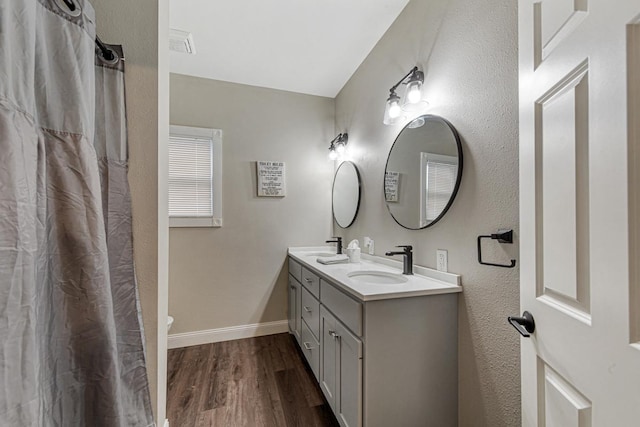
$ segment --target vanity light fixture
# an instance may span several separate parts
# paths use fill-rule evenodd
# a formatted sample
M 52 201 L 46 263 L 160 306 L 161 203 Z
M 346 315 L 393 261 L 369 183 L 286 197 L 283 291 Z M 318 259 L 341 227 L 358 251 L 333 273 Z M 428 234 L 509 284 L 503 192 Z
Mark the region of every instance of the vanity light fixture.
M 400 81 L 390 88 L 390 94 L 386 102 L 386 106 L 383 123 L 386 125 L 393 125 L 397 119 L 402 116 L 402 112 L 416 112 L 425 108 L 428 104 L 423 98 L 422 92 L 424 80 L 424 72 L 420 71 L 417 66 L 409 71 Z M 402 99 L 397 95 L 396 90 L 402 83 L 407 86 Z
M 330 143 L 329 152 L 329 158 L 332 160 L 336 160 L 343 155 L 346 149 L 346 145 L 348 141 L 348 135 L 345 131 L 345 133 L 341 133 L 333 139 Z

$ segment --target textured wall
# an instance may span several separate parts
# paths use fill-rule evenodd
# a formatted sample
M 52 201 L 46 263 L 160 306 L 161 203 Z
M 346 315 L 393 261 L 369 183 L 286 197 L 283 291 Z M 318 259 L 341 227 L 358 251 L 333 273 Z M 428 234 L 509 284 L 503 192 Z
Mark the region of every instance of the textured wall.
M 377 256 L 399 244 L 413 244 L 416 264 L 436 267 L 436 248 L 449 250 L 449 270 L 462 275 L 464 291 L 459 300 L 459 421 L 461 426 L 520 426 L 519 361 L 519 336 L 506 322 L 506 316 L 519 312 L 519 295 L 518 269 L 503 269 L 478 265 L 475 236 L 492 232 L 503 227 L 518 229 L 518 203 L 517 4 L 509 0 L 412 0 L 336 98 L 336 131 L 349 131 L 349 155 L 362 172 L 364 192 L 360 213 L 354 225 L 345 231 L 336 227 L 336 232 L 349 239 L 370 236 L 375 240 Z M 417 63 L 425 70 L 425 83 L 430 104 L 427 113 L 444 116 L 458 129 L 464 145 L 464 173 L 457 199 L 445 217 L 433 227 L 419 231 L 406 230 L 396 224 L 389 214 L 383 200 L 383 179 L 386 157 L 401 126 L 386 127 L 382 123 L 384 104 L 390 86 Z M 486 253 L 498 262 L 517 256 L 517 242 Z
M 129 179 L 132 195 L 134 255 L 141 299 L 146 339 L 147 364 L 153 404 L 157 415 L 157 333 L 158 285 L 158 13 L 160 1 L 155 0 L 138 0 L 133 8 L 128 0 L 92 0 L 96 11 L 98 33 L 104 43 L 123 44 L 126 61 L 126 92 L 130 162 Z
M 169 313 L 176 318 L 171 333 L 188 332 L 286 319 L 287 292 L 286 247 L 319 244 L 331 236 L 331 192 L 333 165 L 328 159 L 328 143 L 334 136 L 334 99 L 325 98 L 173 74 L 171 78 L 171 123 L 177 125 L 218 128 L 223 130 L 223 228 L 171 228 L 170 233 L 170 272 Z M 286 198 L 257 198 L 255 164 L 257 160 L 286 162 Z

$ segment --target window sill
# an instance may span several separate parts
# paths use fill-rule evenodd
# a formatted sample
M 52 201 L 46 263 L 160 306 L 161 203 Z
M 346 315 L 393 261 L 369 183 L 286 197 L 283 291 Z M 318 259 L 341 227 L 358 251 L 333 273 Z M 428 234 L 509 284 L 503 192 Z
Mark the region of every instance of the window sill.
M 222 227 L 223 222 L 222 218 L 200 217 L 169 217 L 169 228 L 194 228 L 198 227 L 205 228 Z

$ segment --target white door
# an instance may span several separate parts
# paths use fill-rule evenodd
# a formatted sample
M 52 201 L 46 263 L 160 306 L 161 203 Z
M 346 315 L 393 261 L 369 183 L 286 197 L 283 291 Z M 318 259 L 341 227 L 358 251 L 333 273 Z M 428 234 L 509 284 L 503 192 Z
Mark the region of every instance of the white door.
M 530 338 L 522 338 L 522 426 L 570 427 L 575 426 L 612 427 L 640 426 L 640 282 L 637 274 L 640 213 L 638 209 L 640 152 L 640 0 L 520 0 L 519 5 L 520 157 L 521 307 L 535 318 L 535 331 Z

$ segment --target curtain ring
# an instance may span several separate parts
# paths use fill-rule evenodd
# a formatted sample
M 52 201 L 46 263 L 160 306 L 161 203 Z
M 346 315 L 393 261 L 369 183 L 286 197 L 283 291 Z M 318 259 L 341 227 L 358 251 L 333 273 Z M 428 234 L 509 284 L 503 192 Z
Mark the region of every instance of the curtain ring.
M 75 0 L 55 0 L 54 2 L 58 7 L 58 8 L 64 12 L 68 15 L 74 17 L 80 16 L 82 12 L 81 7 L 77 4 Z
M 76 6 L 74 2 L 71 0 L 63 0 L 63 1 L 68 8 L 72 11 L 74 11 L 76 10 Z
M 108 65 L 112 65 L 117 64 L 120 59 L 118 53 L 114 50 L 110 48 L 102 42 L 96 34 L 95 45 L 96 43 L 96 53 L 99 59 L 104 63 Z

